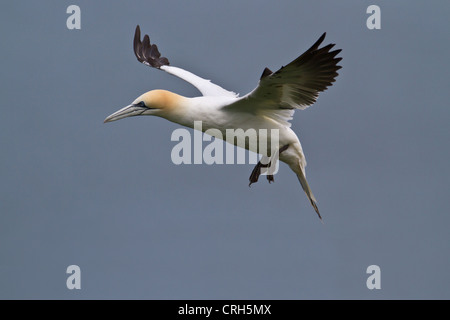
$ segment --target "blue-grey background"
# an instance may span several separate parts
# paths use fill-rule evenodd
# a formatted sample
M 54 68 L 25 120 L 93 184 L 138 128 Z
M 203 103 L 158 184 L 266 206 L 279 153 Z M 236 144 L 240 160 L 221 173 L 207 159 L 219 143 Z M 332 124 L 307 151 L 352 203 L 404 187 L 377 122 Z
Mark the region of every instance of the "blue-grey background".
M 1 50 L 0 181 L 0 299 L 349 299 L 450 299 L 449 172 L 449 27 L 450 5 L 448 1 L 206 1 L 40 1 L 5 2 L 0 11 Z M 137 23 L 173 64 L 191 71 L 243 95 L 254 88 L 264 67 L 274 70 L 291 61 L 314 43 L 323 32 L 327 32 L 325 43 L 336 43 L 342 49 L 343 67 L 335 84 L 309 110 L 296 112 L 292 127 L 301 139 L 308 162 L 307 175 L 325 222 L 321 224 L 293 173 L 283 163 L 272 186 L 262 179 L 250 188 L 246 184 L 253 165 L 174 165 L 170 160 L 172 131 L 180 126 L 160 118 L 137 117 L 103 125 L 103 119 L 150 89 L 164 88 L 187 96 L 199 95 L 196 89 L 183 81 L 138 63 L 131 48 Z M 81 290 L 66 289 L 66 267 L 73 264 L 81 266 Z M 381 267 L 381 290 L 366 289 L 366 268 L 373 263 Z M 66 29 L 67 7 L 73 3 L 81 7 L 81 30 Z M 372 3 L 381 6 L 381 30 L 368 30 L 366 8 Z

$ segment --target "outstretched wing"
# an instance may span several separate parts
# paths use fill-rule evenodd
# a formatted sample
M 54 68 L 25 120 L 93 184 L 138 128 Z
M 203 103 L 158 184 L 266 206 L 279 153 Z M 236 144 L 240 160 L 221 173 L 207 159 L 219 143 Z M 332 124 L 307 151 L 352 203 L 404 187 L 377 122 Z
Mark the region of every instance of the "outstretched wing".
M 218 96 L 237 97 L 236 93 L 226 90 L 219 86 L 210 82 L 209 80 L 199 77 L 192 73 L 180 68 L 171 66 L 169 64 L 169 60 L 165 57 L 161 57 L 161 55 L 156 44 L 151 44 L 149 36 L 146 34 L 141 42 L 141 34 L 139 25 L 137 25 L 134 38 L 133 48 L 138 61 L 148 66 L 162 70 L 180 78 L 190 83 L 194 86 L 205 96 Z
M 264 71 L 257 87 L 251 92 L 234 103 L 223 108 L 225 109 L 257 113 L 261 113 L 286 122 L 292 119 L 294 109 L 304 109 L 313 104 L 320 93 L 330 87 L 338 75 L 337 71 L 342 67 L 337 65 L 343 58 L 336 58 L 337 54 L 342 50 L 329 51 L 334 47 L 333 43 L 318 49 L 325 38 L 326 32 L 316 41 L 312 47 L 296 59 L 284 67 L 273 73 L 267 67 Z

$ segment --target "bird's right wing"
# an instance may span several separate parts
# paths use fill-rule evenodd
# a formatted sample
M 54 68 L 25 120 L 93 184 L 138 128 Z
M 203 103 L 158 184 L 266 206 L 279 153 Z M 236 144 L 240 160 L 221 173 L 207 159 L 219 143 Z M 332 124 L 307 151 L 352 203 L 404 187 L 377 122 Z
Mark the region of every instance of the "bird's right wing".
M 273 73 L 269 69 L 265 68 L 258 85 L 253 91 L 231 104 L 224 107 L 225 110 L 264 114 L 275 119 L 278 118 L 287 122 L 291 119 L 295 109 L 304 109 L 313 104 L 316 100 L 320 92 L 326 90 L 335 80 L 338 75 L 337 71 L 342 67 L 336 64 L 343 58 L 336 57 L 341 50 L 330 51 L 335 44 L 331 44 L 318 48 L 325 38 L 325 33 L 313 44 L 314 45 L 292 62 Z
M 141 34 L 139 24 L 136 28 L 133 46 L 135 54 L 139 62 L 154 68 L 156 68 L 178 77 L 190 83 L 194 86 L 205 96 L 215 96 L 238 97 L 236 93 L 229 91 L 211 82 L 210 80 L 204 79 L 190 72 L 180 68 L 169 65 L 169 61 L 166 57 L 162 57 L 156 45 L 150 43 L 150 38 L 146 34 L 141 42 Z

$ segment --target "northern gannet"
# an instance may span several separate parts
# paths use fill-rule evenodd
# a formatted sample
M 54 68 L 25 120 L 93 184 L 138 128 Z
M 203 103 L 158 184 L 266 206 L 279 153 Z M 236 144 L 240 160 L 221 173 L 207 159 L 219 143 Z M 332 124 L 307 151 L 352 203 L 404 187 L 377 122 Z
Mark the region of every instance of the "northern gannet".
M 306 160 L 298 137 L 290 127 L 295 109 L 304 110 L 315 102 L 320 92 L 326 90 L 335 80 L 341 67 L 337 65 L 342 58 L 336 57 L 341 50 L 330 51 L 335 45 L 331 44 L 318 48 L 325 38 L 326 32 L 305 52 L 287 65 L 274 72 L 265 68 L 255 89 L 242 97 L 188 71 L 169 65 L 169 60 L 161 55 L 156 45 L 151 43 L 148 34 L 142 39 L 139 25 L 135 29 L 134 44 L 134 52 L 139 62 L 178 77 L 192 84 L 201 92 L 202 96 L 190 98 L 179 95 L 166 90 L 152 90 L 141 95 L 129 105 L 108 116 L 103 122 L 109 122 L 132 116 L 145 115 L 158 116 L 187 127 L 194 128 L 194 121 L 202 121 L 202 131 L 212 128 L 220 130 L 225 141 L 226 129 L 279 129 L 279 147 L 276 153 L 280 161 L 284 162 L 295 172 L 302 187 L 318 216 L 322 220 L 313 194 L 305 177 Z M 258 162 L 250 176 L 250 185 L 258 180 L 262 168 L 267 167 L 268 159 L 274 159 L 269 146 L 266 153 L 262 155 L 266 162 Z M 258 149 L 246 144 L 245 148 L 258 153 Z M 267 174 L 268 182 L 274 181 L 273 175 Z

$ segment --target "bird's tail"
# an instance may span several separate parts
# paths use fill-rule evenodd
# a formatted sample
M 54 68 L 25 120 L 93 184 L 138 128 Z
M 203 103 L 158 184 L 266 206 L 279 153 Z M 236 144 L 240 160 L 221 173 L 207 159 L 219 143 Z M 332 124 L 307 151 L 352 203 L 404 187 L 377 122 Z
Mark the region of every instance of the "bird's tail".
M 296 173 L 299 181 L 304 191 L 309 199 L 311 204 L 315 210 L 319 217 L 322 222 L 322 218 L 316 203 L 316 200 L 310 188 L 306 178 L 304 172 L 300 167 L 299 170 L 295 170 Z

